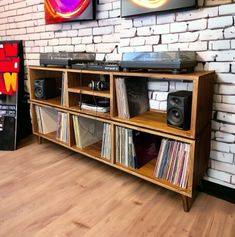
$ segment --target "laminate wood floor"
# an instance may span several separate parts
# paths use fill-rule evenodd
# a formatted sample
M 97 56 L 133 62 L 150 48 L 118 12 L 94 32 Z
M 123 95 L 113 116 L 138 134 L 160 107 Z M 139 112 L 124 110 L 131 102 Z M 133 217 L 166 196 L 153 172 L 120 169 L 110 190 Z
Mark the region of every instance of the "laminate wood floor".
M 210 236 L 217 237 L 235 237 L 235 205 L 203 193 L 199 194 L 189 213 L 183 211 L 181 200 L 179 195 L 103 164 L 46 141 L 39 146 L 35 139 L 32 137 L 24 141 L 20 148 L 13 152 L 5 151 L 0 151 L 0 237 L 110 237 L 175 236 L 206 237 Z

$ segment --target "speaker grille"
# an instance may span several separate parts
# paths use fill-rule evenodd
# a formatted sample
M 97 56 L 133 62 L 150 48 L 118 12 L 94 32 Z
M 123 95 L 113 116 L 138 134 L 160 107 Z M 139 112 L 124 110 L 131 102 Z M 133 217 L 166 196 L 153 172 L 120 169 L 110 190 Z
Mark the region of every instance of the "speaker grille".
M 40 99 L 43 98 L 43 92 L 42 88 L 38 87 L 36 89 L 35 87 L 34 93 L 36 98 Z
M 169 101 L 170 105 L 175 107 L 176 106 L 180 107 L 183 106 L 182 101 L 177 97 L 171 97 Z
M 177 108 L 173 108 L 169 110 L 168 113 L 168 122 L 173 125 L 176 126 L 181 126 L 183 122 L 183 114 L 181 110 Z

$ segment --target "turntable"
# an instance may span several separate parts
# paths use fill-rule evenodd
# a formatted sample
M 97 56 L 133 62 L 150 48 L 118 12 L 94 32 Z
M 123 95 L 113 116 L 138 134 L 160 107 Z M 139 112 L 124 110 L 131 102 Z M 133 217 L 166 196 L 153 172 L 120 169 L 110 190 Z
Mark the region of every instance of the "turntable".
M 94 61 L 95 59 L 95 54 L 93 53 L 85 53 L 67 52 L 60 52 L 56 53 L 41 53 L 40 56 L 40 65 L 44 66 L 53 65 L 57 66 L 61 66 L 69 68 L 74 64 L 76 63 L 80 63 L 85 64 L 83 63 Z
M 122 58 L 120 65 L 123 69 L 125 71 L 141 69 L 150 70 L 170 70 L 175 73 L 186 72 L 190 72 L 194 70 L 194 68 L 197 64 L 196 58 L 196 54 L 195 52 L 187 51 L 172 51 L 168 52 L 135 52 L 123 53 Z

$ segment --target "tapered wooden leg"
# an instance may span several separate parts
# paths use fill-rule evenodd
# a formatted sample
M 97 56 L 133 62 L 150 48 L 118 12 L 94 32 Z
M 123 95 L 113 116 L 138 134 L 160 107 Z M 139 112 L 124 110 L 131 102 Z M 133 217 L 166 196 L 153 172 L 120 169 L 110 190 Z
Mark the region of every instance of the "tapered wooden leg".
M 38 144 L 42 144 L 42 137 L 38 136 Z
M 182 202 L 184 211 L 187 212 L 189 212 L 190 208 L 190 202 L 191 204 L 190 200 L 191 201 L 190 199 L 192 199 L 186 196 L 182 195 L 181 195 Z

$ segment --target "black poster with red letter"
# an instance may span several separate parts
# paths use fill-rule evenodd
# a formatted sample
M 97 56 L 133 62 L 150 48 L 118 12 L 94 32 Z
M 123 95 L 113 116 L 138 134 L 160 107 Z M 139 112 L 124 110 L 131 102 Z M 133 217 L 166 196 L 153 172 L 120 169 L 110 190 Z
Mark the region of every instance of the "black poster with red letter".
M 16 149 L 18 134 L 19 130 L 18 126 L 19 126 L 18 120 L 19 114 L 22 108 L 22 99 L 24 95 L 24 74 L 23 51 L 22 41 L 6 41 L 4 42 L 0 42 L 0 150 L 12 150 Z

